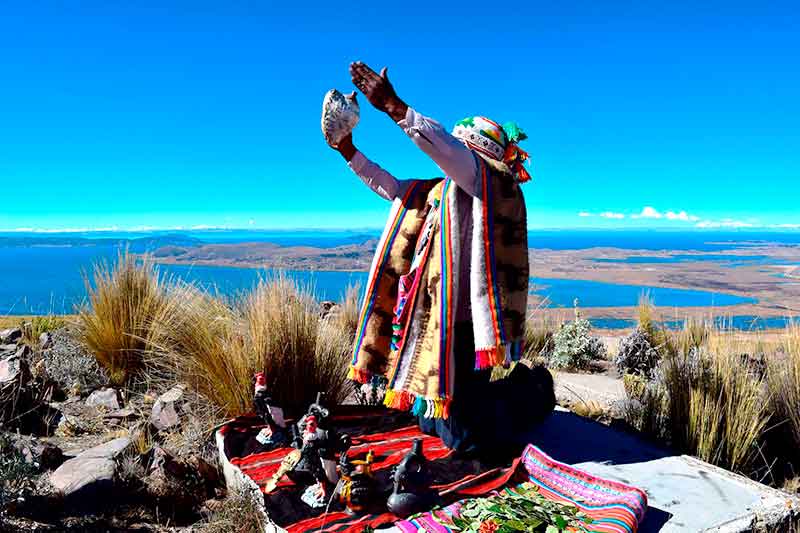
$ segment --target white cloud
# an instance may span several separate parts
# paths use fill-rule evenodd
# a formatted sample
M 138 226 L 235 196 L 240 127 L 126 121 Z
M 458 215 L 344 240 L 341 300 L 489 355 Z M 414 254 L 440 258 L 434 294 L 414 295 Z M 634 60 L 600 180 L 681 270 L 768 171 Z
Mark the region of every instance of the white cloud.
M 632 218 L 638 218 L 661 219 L 664 215 L 662 214 L 654 208 L 650 206 L 645 206 L 640 213 L 632 216 Z
M 775 224 L 768 226 L 773 228 L 790 229 L 800 229 L 800 223 L 783 223 L 779 224 Z
M 590 212 L 582 211 L 578 213 L 579 218 L 580 217 L 590 217 L 594 215 Z
M 702 228 L 745 228 L 754 227 L 753 223 L 741 221 L 730 219 L 725 219 L 718 221 L 713 221 L 707 220 L 698 222 L 695 227 Z
M 672 220 L 676 220 L 690 222 L 695 222 L 700 220 L 698 216 L 690 215 L 685 211 L 681 211 L 677 213 L 672 211 L 668 211 L 665 215 L 667 219 Z
M 624 219 L 625 215 L 621 213 L 612 212 L 610 211 L 605 211 L 607 212 L 603 212 L 598 215 L 604 218 L 615 219 Z

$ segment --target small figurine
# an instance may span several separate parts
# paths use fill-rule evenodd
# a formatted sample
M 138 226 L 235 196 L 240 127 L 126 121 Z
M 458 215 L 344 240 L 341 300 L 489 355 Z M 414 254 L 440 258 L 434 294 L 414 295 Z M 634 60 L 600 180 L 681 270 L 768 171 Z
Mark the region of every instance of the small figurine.
M 320 395 L 318 395 L 317 402 L 311 405 L 308 412 L 292 430 L 295 434 L 293 446 L 300 449 L 300 458 L 295 467 L 287 474 L 294 483 L 303 486 L 310 486 L 303 495 L 303 501 L 314 507 L 324 506 L 323 500 L 327 497 L 329 487 L 335 485 L 338 480 L 335 458 L 337 452 L 342 452 L 350 447 L 350 438 L 345 435 L 339 436 L 333 428 L 327 429 L 320 428 L 320 422 L 329 417 L 329 411 L 320 405 Z
M 412 448 L 396 467 L 393 476 L 393 491 L 387 502 L 388 510 L 398 516 L 403 517 L 429 509 L 435 502 L 437 493 L 430 488 L 430 477 L 427 460 L 422 452 L 422 439 L 415 439 L 413 443 Z
M 273 405 L 272 400 L 268 393 L 265 374 L 262 372 L 255 373 L 254 398 L 253 402 L 256 413 L 265 423 L 266 427 L 262 429 L 256 437 L 256 440 L 265 448 L 270 449 L 284 444 L 288 441 L 285 431 L 285 423 L 282 409 Z
M 339 492 L 339 501 L 345 506 L 348 513 L 355 514 L 362 511 L 370 505 L 375 494 L 375 482 L 372 471 L 372 464 L 374 460 L 374 454 L 370 449 L 365 460 L 348 460 L 347 453 L 342 453 L 340 457 L 339 469 L 341 476 L 341 480 Z

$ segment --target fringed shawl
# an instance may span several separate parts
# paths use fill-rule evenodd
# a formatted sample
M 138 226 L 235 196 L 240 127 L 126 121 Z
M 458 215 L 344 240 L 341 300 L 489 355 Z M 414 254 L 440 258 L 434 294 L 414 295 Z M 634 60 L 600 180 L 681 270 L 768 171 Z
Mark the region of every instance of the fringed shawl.
M 403 198 L 395 200 L 372 262 L 356 335 L 350 378 L 364 384 L 374 379 L 387 379 L 386 405 L 427 417 L 446 418 L 454 387 L 453 331 L 460 288 L 459 271 L 469 271 L 469 299 L 475 343 L 475 369 L 509 364 L 521 356 L 529 277 L 525 205 L 519 186 L 512 177 L 481 162 L 482 198 L 474 198 L 461 191 L 450 178 L 413 182 Z M 429 214 L 436 217 L 425 256 L 413 285 L 414 290 L 398 307 L 410 306 L 406 311 L 407 319 L 401 324 L 397 323 L 398 286 L 401 277 L 409 273 L 417 244 Z M 461 228 L 472 226 L 470 242 L 461 242 Z M 463 257 L 469 261 L 466 269 L 459 264 Z M 469 253 L 462 253 L 462 247 L 468 245 Z M 465 209 L 460 202 L 472 202 Z

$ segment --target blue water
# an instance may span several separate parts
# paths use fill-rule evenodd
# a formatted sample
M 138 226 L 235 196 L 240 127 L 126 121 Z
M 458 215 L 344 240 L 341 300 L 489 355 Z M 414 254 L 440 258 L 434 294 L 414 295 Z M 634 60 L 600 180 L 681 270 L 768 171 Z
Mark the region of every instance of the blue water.
M 738 261 L 742 263 L 754 262 L 755 263 L 762 263 L 769 259 L 769 256 L 763 255 L 755 255 L 719 254 L 699 254 L 695 255 L 687 254 L 675 254 L 668 256 L 630 256 L 622 258 L 595 258 L 592 262 L 605 263 L 674 263 L 696 261 Z
M 536 248 L 546 248 L 556 250 L 570 250 L 597 247 L 612 247 L 624 249 L 718 251 L 744 246 L 771 243 L 787 245 L 800 245 L 800 231 L 787 231 L 783 232 L 750 230 L 729 231 L 701 230 L 679 232 L 664 230 L 571 230 L 541 229 L 528 231 L 529 246 Z M 377 238 L 380 233 L 380 229 L 346 230 L 211 230 L 132 232 L 128 231 L 98 232 L 48 233 L 0 232 L 0 246 L 8 238 L 55 239 L 84 239 L 97 241 L 103 239 L 137 239 L 170 235 L 180 233 L 203 242 L 212 243 L 265 241 L 286 245 L 330 246 L 362 242 L 369 238 Z
M 24 247 L 0 247 L 0 314 L 70 313 L 85 300 L 86 295 L 82 273 L 90 269 L 93 263 L 104 260 L 114 260 L 118 246 L 98 245 L 67 247 L 44 246 Z M 704 291 L 656 288 L 634 285 L 623 285 L 581 280 L 567 280 L 534 278 L 532 292 L 547 298 L 553 307 L 572 307 L 574 298 L 579 298 L 581 307 L 602 307 L 635 305 L 640 295 L 646 291 L 661 306 L 722 306 L 755 301 L 752 299 Z M 268 271 L 227 267 L 163 265 L 159 268 L 167 275 L 175 275 L 226 295 L 230 295 L 253 287 L 261 277 L 270 275 Z M 337 300 L 341 298 L 348 285 L 366 281 L 366 273 L 289 271 L 288 274 L 302 284 L 311 285 L 319 299 Z
M 378 231 L 225 231 L 210 230 L 190 232 L 119 233 L 51 234 L 0 234 L 0 314 L 70 313 L 85 301 L 86 295 L 82 274 L 98 261 L 114 259 L 121 246 L 121 239 L 135 239 L 138 246 L 146 247 L 173 240 L 180 245 L 189 245 L 193 242 L 233 242 L 266 241 L 283 245 L 332 246 L 362 242 L 377 235 Z M 800 244 L 800 233 L 712 232 L 566 231 L 537 230 L 529 232 L 530 246 L 562 250 L 601 246 L 655 250 L 695 250 L 716 251 L 741 246 L 743 242 L 776 242 L 786 245 Z M 655 288 L 580 280 L 537 279 L 533 280 L 532 292 L 548 299 L 550 306 L 570 308 L 577 297 L 582 307 L 634 306 L 642 293 L 647 292 L 660 306 L 671 307 L 698 306 L 722 306 L 755 301 L 751 299 L 705 291 Z M 176 275 L 227 295 L 252 288 L 259 278 L 271 274 L 264 271 L 226 267 L 184 266 L 161 266 L 162 272 Z M 339 300 L 349 284 L 366 282 L 366 273 L 334 272 L 287 272 L 302 284 L 312 285 L 318 299 Z M 725 256 L 727 260 L 752 260 L 770 262 L 769 258 L 740 256 L 734 252 Z M 754 317 L 735 317 L 733 322 L 749 328 Z M 699 257 L 677 254 L 668 258 L 670 262 Z M 719 259 L 720 255 L 704 254 L 710 258 Z M 79 246 L 62 246 L 68 241 Z M 771 328 L 775 322 L 764 322 Z M 632 261 L 642 260 L 631 256 Z
M 792 317 L 759 317 L 748 315 L 737 315 L 735 316 L 714 316 L 714 323 L 717 328 L 724 329 L 749 330 L 782 329 L 792 324 L 800 323 L 800 316 Z M 603 317 L 596 317 L 589 320 L 593 327 L 601 329 L 630 329 L 636 327 L 636 321 L 632 319 L 626 319 Z M 679 320 L 662 321 L 663 326 L 674 330 L 683 328 L 684 321 Z
M 756 303 L 756 299 L 708 291 L 652 287 L 637 285 L 616 284 L 594 281 L 536 278 L 532 278 L 533 285 L 532 292 L 547 299 L 550 307 L 571 307 L 577 298 L 581 307 L 616 307 L 635 306 L 642 294 L 648 294 L 657 306 L 672 307 L 701 306 L 723 306 L 750 303 Z

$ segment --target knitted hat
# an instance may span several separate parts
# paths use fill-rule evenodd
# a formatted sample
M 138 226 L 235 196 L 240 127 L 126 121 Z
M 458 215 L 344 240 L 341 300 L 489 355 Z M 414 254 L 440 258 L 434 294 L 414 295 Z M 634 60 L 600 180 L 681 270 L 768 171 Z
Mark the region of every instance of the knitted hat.
M 524 166 L 525 161 L 529 158 L 528 154 L 519 148 L 517 143 L 527 138 L 526 134 L 513 122 L 506 123 L 502 127 L 497 123 L 485 117 L 476 116 L 463 119 L 455 125 L 452 134 L 471 149 L 483 157 L 487 157 L 495 161 L 505 163 L 514 174 L 519 182 L 525 182 L 531 178 Z

